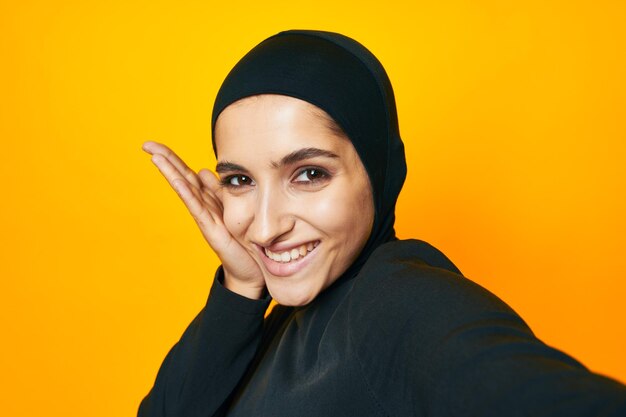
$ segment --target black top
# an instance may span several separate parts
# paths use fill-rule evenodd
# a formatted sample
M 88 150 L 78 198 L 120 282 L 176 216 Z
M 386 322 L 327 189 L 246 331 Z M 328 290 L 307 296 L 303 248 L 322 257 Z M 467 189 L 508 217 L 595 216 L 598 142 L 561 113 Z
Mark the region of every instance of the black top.
M 276 306 L 265 321 L 264 314 L 270 300 L 250 300 L 222 287 L 219 268 L 207 303 L 163 361 L 154 386 L 139 408 L 139 417 L 176 416 L 360 416 L 626 416 L 626 387 L 612 379 L 592 373 L 574 359 L 538 340 L 520 317 L 500 299 L 462 275 L 446 257 L 427 243 L 410 240 L 389 242 L 378 247 L 355 277 L 338 281 L 323 292 L 310 305 L 295 308 Z

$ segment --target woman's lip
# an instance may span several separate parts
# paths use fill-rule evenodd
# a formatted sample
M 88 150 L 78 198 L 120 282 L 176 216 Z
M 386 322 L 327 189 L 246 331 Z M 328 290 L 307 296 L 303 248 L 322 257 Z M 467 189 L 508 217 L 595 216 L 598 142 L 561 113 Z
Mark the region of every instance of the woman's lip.
M 314 241 L 318 243 L 306 256 L 287 262 L 278 262 L 273 260 L 266 255 L 263 247 L 257 245 L 257 252 L 261 258 L 268 272 L 275 276 L 284 277 L 292 275 L 300 271 L 308 265 L 313 259 L 317 253 L 317 248 L 319 247 L 319 241 Z
M 266 249 L 274 253 L 288 252 L 294 249 L 297 249 L 304 245 L 311 243 L 315 246 L 319 244 L 319 240 L 310 240 L 312 241 L 307 241 L 295 244 L 288 243 L 288 244 L 283 243 L 279 243 L 269 246 L 265 247 L 258 245 L 262 252 Z

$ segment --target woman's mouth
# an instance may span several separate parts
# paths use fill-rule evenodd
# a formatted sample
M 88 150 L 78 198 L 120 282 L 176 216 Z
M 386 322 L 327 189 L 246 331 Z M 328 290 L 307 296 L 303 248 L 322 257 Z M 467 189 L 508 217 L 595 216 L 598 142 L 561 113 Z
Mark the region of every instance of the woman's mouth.
M 258 246 L 263 263 L 267 271 L 271 274 L 278 277 L 286 277 L 294 274 L 302 270 L 316 257 L 315 255 L 318 251 L 316 249 L 321 241 L 313 241 L 286 249 L 278 248 L 273 251 L 267 248 Z
M 299 246 L 286 251 L 274 252 L 270 251 L 268 248 L 264 248 L 265 255 L 274 261 L 284 263 L 288 263 L 298 259 L 306 257 L 319 243 L 319 241 L 305 243 Z

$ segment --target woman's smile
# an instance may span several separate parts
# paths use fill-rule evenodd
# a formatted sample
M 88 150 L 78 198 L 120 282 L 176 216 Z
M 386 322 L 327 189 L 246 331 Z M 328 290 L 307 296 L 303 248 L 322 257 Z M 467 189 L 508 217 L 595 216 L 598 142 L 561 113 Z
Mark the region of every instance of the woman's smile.
M 218 161 L 216 169 L 220 177 L 224 224 L 236 241 L 247 250 L 259 267 L 266 287 L 273 298 L 280 304 L 294 306 L 307 304 L 345 272 L 362 250 L 370 234 L 374 216 L 373 198 L 368 175 L 351 141 L 330 128 L 322 110 L 305 101 L 287 96 L 266 94 L 243 99 L 228 106 L 220 115 L 216 123 L 215 134 Z
M 279 277 L 287 277 L 295 274 L 305 269 L 314 259 L 317 253 L 316 249 L 319 245 L 319 241 L 315 241 L 299 245 L 286 250 L 276 248 L 281 252 L 274 252 L 267 248 L 262 248 L 257 245 L 257 248 L 259 248 L 257 256 L 259 256 L 268 272 L 273 275 Z
M 277 262 L 284 263 L 289 263 L 298 259 L 304 258 L 307 254 L 313 250 L 319 243 L 319 240 L 314 242 L 310 242 L 303 244 L 297 245 L 287 250 L 279 248 L 274 248 L 271 251 L 268 247 L 264 248 L 265 255 L 269 258 Z

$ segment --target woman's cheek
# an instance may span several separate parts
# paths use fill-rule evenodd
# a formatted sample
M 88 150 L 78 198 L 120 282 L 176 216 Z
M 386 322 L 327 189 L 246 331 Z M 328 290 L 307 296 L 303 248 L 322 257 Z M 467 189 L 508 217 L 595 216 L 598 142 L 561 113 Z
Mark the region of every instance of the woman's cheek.
M 361 203 L 362 199 L 351 193 L 346 193 L 344 188 L 336 187 L 332 191 L 327 189 L 324 195 L 316 195 L 305 207 L 308 219 L 321 231 L 325 234 L 334 237 L 350 235 L 355 225 L 355 219 L 359 219 L 359 214 L 362 210 Z

